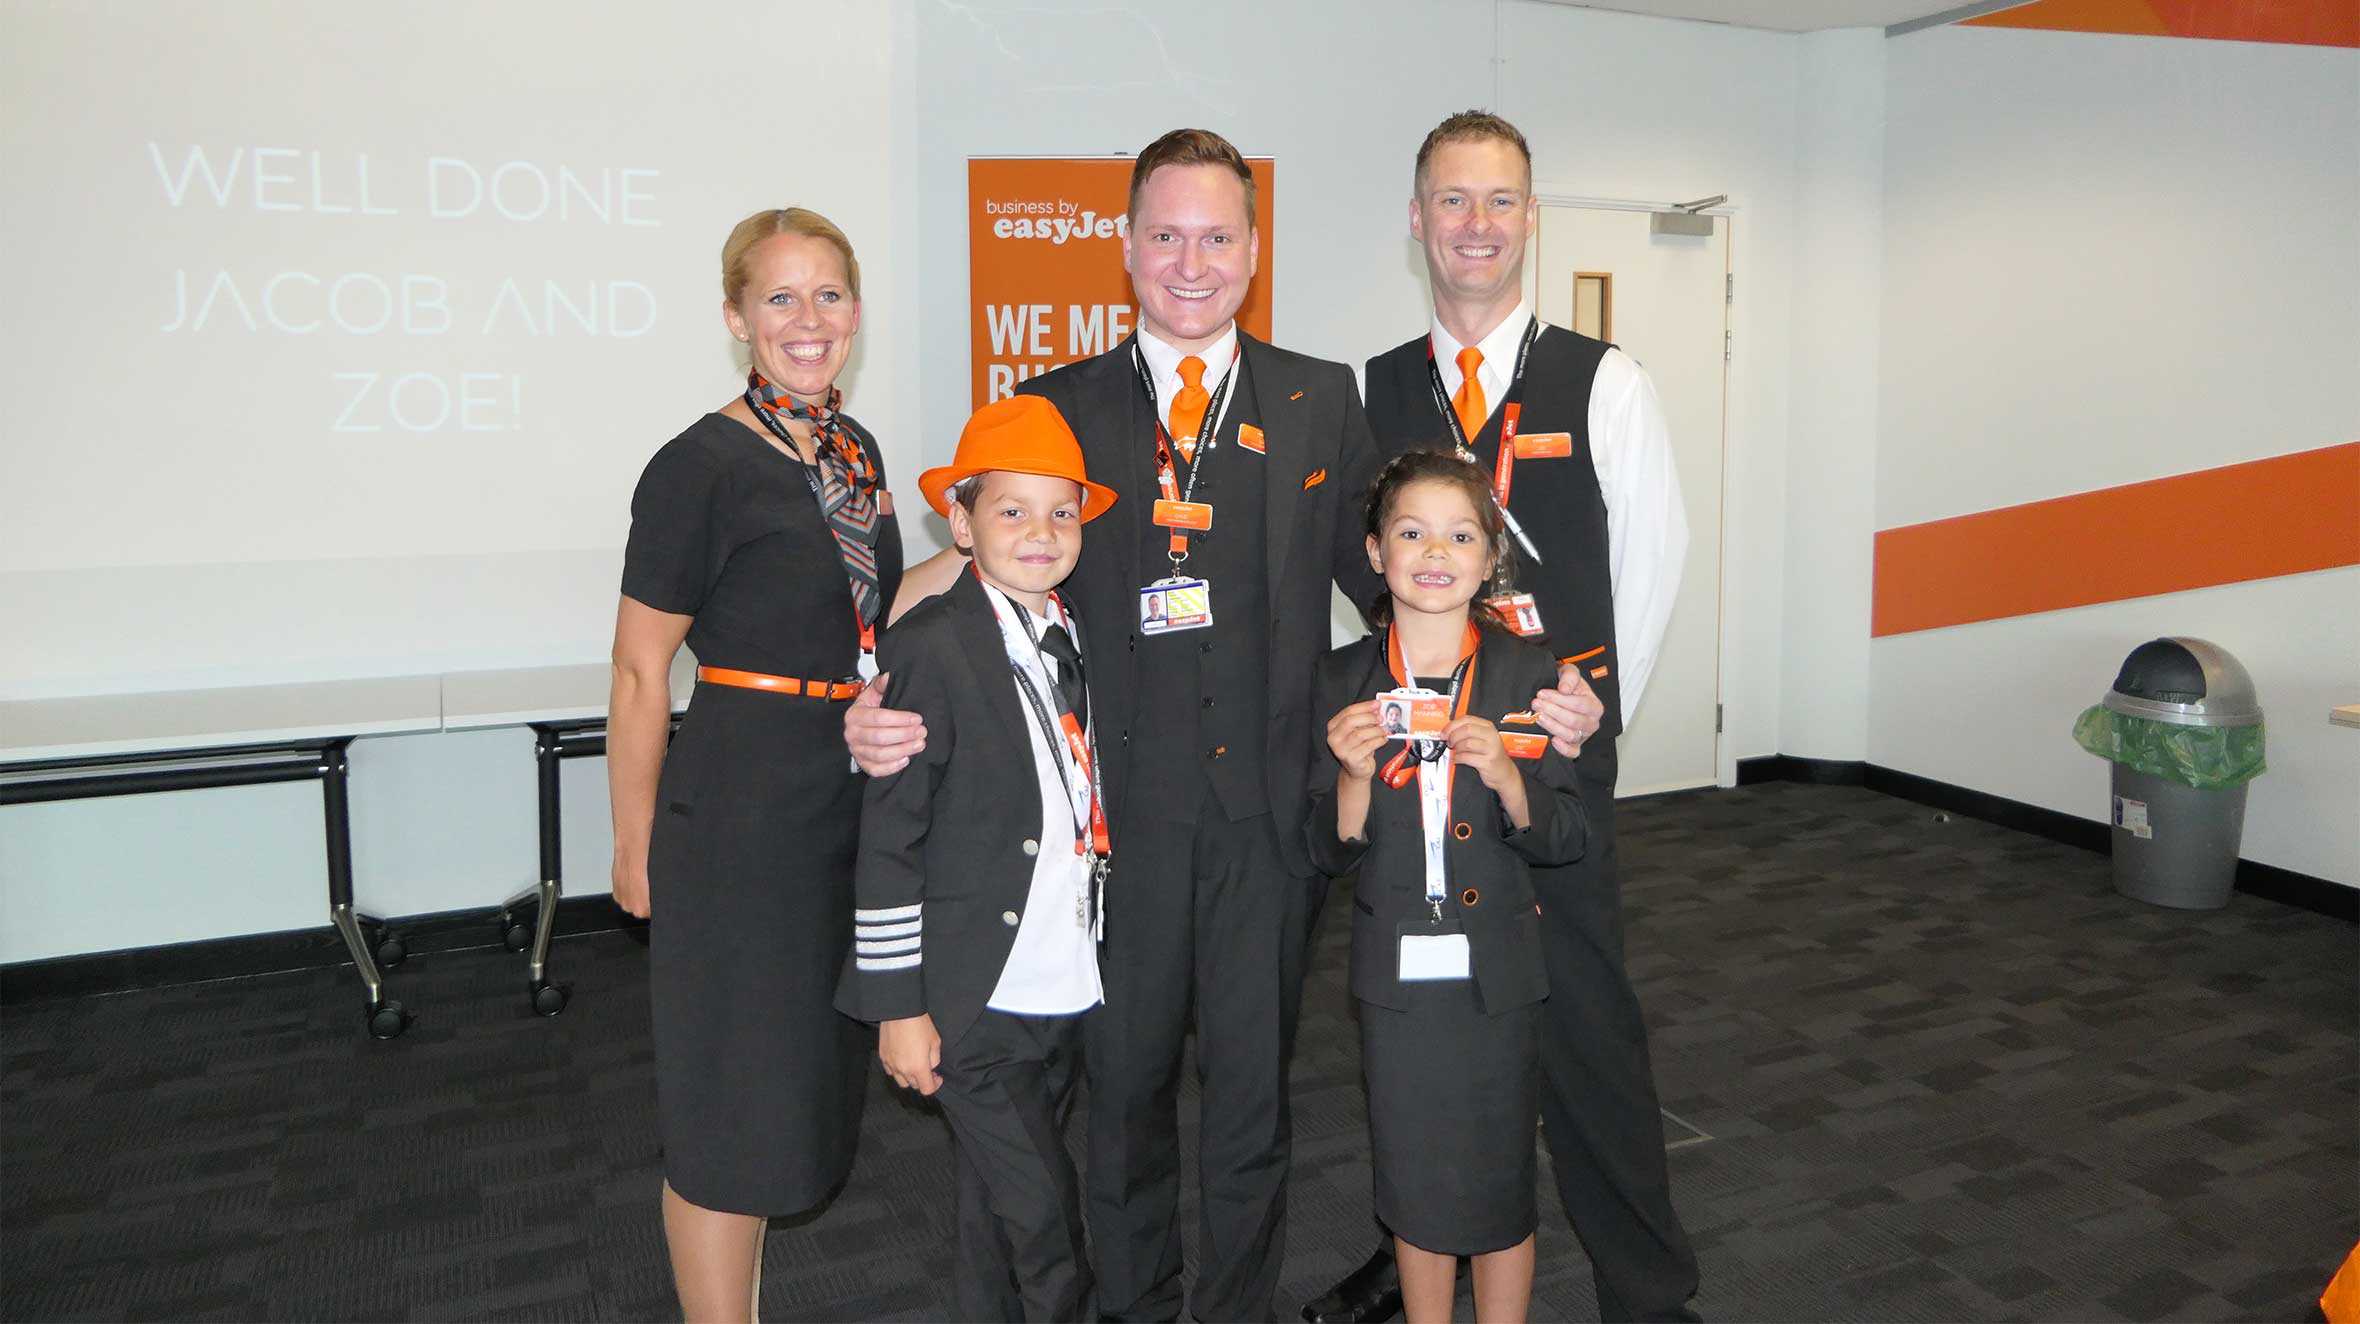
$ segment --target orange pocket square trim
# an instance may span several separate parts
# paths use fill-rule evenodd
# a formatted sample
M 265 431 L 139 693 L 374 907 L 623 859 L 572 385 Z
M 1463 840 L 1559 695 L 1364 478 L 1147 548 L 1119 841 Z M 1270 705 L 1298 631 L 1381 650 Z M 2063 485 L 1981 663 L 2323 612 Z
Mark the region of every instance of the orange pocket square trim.
M 1314 471 L 1306 477 L 1302 485 L 1303 490 L 1307 490 L 1325 482 L 1327 478 L 1327 471 L 1323 468 Z

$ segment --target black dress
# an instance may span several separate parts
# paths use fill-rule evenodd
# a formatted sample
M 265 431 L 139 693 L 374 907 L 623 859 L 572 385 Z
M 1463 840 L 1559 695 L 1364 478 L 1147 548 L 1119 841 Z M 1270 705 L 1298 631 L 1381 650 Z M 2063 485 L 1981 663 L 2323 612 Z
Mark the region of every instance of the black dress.
M 666 1177 L 677 1194 L 704 1208 L 759 1215 L 789 1214 L 815 1206 L 850 1170 L 873 1034 L 833 1009 L 833 991 L 849 939 L 862 778 L 851 769 L 842 736 L 843 703 L 700 682 L 664 761 L 650 846 L 651 1000 Z M 695 617 L 686 639 L 700 664 L 818 681 L 854 676 L 860 643 L 848 579 L 801 464 L 736 419 L 708 413 L 652 457 L 635 491 L 621 592 L 656 610 Z M 890 604 L 903 570 L 898 524 L 885 515 L 876 549 L 883 600 Z M 884 473 L 873 437 L 847 419 L 850 431 Z

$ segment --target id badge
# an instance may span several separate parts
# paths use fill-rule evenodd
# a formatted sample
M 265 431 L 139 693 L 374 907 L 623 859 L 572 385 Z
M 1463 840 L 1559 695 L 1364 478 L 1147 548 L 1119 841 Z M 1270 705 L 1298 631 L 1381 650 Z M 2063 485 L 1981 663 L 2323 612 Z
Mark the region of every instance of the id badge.
M 1519 434 L 1514 438 L 1513 452 L 1517 460 L 1557 459 L 1570 457 L 1572 453 L 1572 439 L 1569 432 Z
M 1533 638 L 1542 636 L 1545 632 L 1535 598 L 1530 593 L 1520 592 L 1487 598 L 1485 604 L 1495 616 L 1520 637 Z
M 1201 578 L 1173 577 L 1151 583 L 1140 590 L 1139 615 L 1141 633 L 1150 636 L 1209 627 L 1213 623 L 1208 581 Z
M 1403 687 L 1382 692 L 1376 696 L 1380 725 L 1390 739 L 1439 740 L 1449 725 L 1449 707 L 1447 697 L 1435 691 L 1413 687 Z
M 1153 503 L 1152 522 L 1161 527 L 1180 530 L 1210 531 L 1213 520 L 1213 508 L 1211 504 L 1159 498 Z
M 1471 957 L 1467 937 L 1454 923 L 1437 923 L 1429 921 L 1410 921 L 1398 927 L 1397 978 L 1403 982 L 1432 982 L 1471 979 Z

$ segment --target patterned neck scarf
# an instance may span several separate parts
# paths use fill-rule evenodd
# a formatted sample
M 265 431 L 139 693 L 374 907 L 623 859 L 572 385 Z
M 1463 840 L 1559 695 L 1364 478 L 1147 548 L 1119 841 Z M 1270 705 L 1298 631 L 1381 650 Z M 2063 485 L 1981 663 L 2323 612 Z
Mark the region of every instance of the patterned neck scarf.
M 818 463 L 806 472 L 849 578 L 855 611 L 866 635 L 879 616 L 881 594 L 875 548 L 881 527 L 877 471 L 838 415 L 841 392 L 831 389 L 825 406 L 804 404 L 752 371 L 744 398 L 757 417 L 792 451 L 795 442 L 784 420 L 799 419 L 811 424 Z

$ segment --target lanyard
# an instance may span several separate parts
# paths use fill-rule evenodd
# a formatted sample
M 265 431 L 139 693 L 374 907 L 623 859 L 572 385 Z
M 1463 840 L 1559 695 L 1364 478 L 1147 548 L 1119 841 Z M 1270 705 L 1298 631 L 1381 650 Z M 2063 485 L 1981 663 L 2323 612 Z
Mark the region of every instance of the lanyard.
M 1023 664 L 1011 657 L 1011 666 L 1045 741 L 1057 762 L 1061 780 L 1068 788 L 1068 807 L 1074 821 L 1076 854 L 1094 855 L 1094 873 L 1101 872 L 1110 851 L 1110 836 L 1102 808 L 1103 800 L 1093 732 L 1085 730 L 1076 716 L 1061 703 L 1057 719 L 1052 722 L 1047 705 Z M 1007 599 L 1046 675 L 1047 663 L 1028 610 L 1011 598 Z M 1067 759 L 1079 768 L 1088 800 L 1086 812 L 1074 804 L 1076 786 Z M 1052 592 L 1050 600 L 1060 618 L 1071 619 L 1060 597 Z
M 1385 765 L 1380 774 L 1387 786 L 1399 789 L 1413 775 L 1407 765 L 1414 758 L 1417 762 L 1424 853 L 1425 895 L 1437 919 L 1447 891 L 1445 835 L 1456 768 L 1446 744 L 1411 740 Z M 1471 619 L 1462 637 L 1459 656 L 1446 697 L 1446 706 L 1454 720 L 1465 715 L 1471 696 L 1480 631 Z M 1397 632 L 1388 631 L 1387 661 L 1396 685 L 1407 687 L 1414 684 L 1407 671 Z M 1439 744 L 1439 754 L 1431 757 L 1417 746 Z
M 1155 456 L 1158 473 L 1159 495 L 1166 501 L 1191 503 L 1215 440 L 1231 388 L 1238 375 L 1238 364 L 1242 354 L 1242 340 L 1233 347 L 1232 364 L 1208 402 L 1184 489 L 1175 477 L 1173 447 L 1153 377 L 1140 350 L 1134 341 L 1134 363 L 1155 420 Z M 1188 558 L 1188 535 L 1184 529 L 1171 527 L 1168 554 L 1175 570 Z
M 1542 558 L 1509 509 L 1513 475 L 1515 437 L 1519 427 L 1526 365 L 1529 353 L 1541 329 L 1541 320 L 1533 315 L 1521 340 L 1502 409 L 1502 423 L 1491 486 L 1495 499 L 1509 530 L 1537 565 Z M 1445 392 L 1431 335 L 1428 340 L 1429 385 L 1436 406 L 1446 422 L 1461 457 L 1476 464 L 1472 438 L 1467 435 Z
M 825 522 L 825 500 L 824 487 L 816 464 L 802 462 L 800 449 L 792 433 L 780 423 L 771 409 L 764 406 L 750 387 L 745 396 L 748 408 L 784 446 L 798 463 L 816 503 L 820 504 Z M 861 618 L 856 596 L 854 611 L 861 653 L 874 656 L 876 644 L 874 623 Z M 815 429 L 813 443 L 815 449 L 828 444 Z

